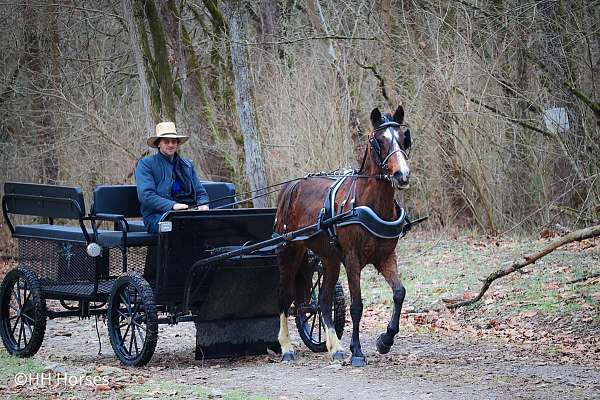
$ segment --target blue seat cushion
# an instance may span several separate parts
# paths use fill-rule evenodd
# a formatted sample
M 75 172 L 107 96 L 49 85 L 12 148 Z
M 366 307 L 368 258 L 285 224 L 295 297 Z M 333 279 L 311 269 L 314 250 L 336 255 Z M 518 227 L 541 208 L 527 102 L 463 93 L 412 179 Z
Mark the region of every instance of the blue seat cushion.
M 30 225 L 19 225 L 15 226 L 14 237 L 29 238 L 86 243 L 84 235 L 80 227 L 44 224 L 34 224 Z M 152 246 L 157 244 L 157 235 L 143 231 L 127 232 L 127 247 Z M 98 230 L 98 244 L 104 247 L 115 247 L 122 245 L 123 231 L 102 230 Z M 87 228 L 91 237 L 92 235 L 91 229 Z

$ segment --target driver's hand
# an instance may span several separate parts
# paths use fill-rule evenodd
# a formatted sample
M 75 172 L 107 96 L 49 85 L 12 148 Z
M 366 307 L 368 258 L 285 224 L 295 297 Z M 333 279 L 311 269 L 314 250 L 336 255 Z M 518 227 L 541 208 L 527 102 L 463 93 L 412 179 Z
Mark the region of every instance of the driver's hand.
M 179 203 L 175 203 L 172 208 L 172 209 L 177 211 L 178 210 L 184 210 L 188 209 L 188 205 L 186 204 Z
M 201 205 L 203 206 L 198 206 L 197 210 L 200 211 L 205 211 L 209 210 L 209 206 L 207 205 Z

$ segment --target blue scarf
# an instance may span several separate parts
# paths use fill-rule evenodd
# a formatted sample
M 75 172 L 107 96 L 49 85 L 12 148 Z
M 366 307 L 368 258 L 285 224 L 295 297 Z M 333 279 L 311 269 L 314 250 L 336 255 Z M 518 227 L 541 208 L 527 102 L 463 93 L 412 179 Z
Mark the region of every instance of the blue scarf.
M 173 200 L 190 205 L 195 205 L 195 195 L 192 183 L 192 177 L 187 176 L 183 167 L 183 162 L 180 157 L 176 154 L 172 162 L 173 168 L 172 174 L 173 178 L 173 183 L 171 189 L 171 193 Z

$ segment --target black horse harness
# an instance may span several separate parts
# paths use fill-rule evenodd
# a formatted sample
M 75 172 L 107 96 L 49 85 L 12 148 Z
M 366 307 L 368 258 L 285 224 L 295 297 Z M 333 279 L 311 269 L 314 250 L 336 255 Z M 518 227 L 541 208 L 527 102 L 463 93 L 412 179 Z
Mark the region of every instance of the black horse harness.
M 365 206 L 355 206 L 356 198 L 356 183 L 359 178 L 365 178 L 361 175 L 368 152 L 366 148 L 359 171 L 351 169 L 342 171 L 339 177 L 323 176 L 334 181 L 330 186 L 317 220 L 315 230 L 308 234 L 295 237 L 292 241 L 301 241 L 309 239 L 324 231 L 328 236 L 330 245 L 335 249 L 342 261 L 343 254 L 339 244 L 337 233 L 337 227 L 356 224 L 360 225 L 373 235 L 379 238 L 386 239 L 400 238 L 406 235 L 413 225 L 424 220 L 411 221 L 403 208 L 394 200 L 397 219 L 390 221 L 383 220 L 372 208 Z M 387 155 L 383 156 L 381 147 L 375 135 L 378 132 L 391 127 L 397 128 L 404 125 L 398 123 L 386 117 L 382 123 L 370 134 L 369 143 L 378 159 L 377 163 L 384 174 L 369 177 L 374 179 L 391 180 L 388 165 L 389 159 L 399 151 L 408 159 L 406 151 L 411 145 L 410 131 L 406 129 L 403 142 L 401 145 L 397 136 L 392 134 L 392 141 L 398 142 L 398 148 L 394 150 L 390 149 Z M 340 202 L 337 210 L 335 206 L 335 201 L 339 188 L 349 179 L 351 180 L 350 187 L 344 200 Z M 335 224 L 323 224 L 325 220 L 330 220 L 335 217 L 339 217 Z M 291 204 L 295 186 L 290 192 L 288 200 Z M 350 209 L 344 212 L 344 207 L 350 201 Z M 288 228 L 284 223 L 283 227 L 286 232 Z M 306 177 L 317 176 L 321 174 L 314 174 Z

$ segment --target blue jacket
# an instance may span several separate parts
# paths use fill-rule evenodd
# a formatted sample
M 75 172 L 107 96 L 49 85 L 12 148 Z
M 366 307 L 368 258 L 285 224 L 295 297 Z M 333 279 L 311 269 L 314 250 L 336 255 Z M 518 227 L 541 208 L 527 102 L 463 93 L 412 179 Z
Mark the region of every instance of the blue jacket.
M 144 224 L 149 232 L 156 232 L 158 222 L 164 213 L 171 210 L 176 201 L 173 200 L 171 191 L 174 179 L 173 174 L 173 165 L 168 158 L 159 152 L 154 155 L 145 157 L 139 161 L 136 167 L 135 176 L 138 196 L 141 206 L 141 212 L 144 220 Z M 185 171 L 185 175 L 193 178 L 192 186 L 195 193 L 196 204 L 207 203 L 209 200 L 207 193 L 196 174 L 192 161 L 181 158 L 182 164 Z

